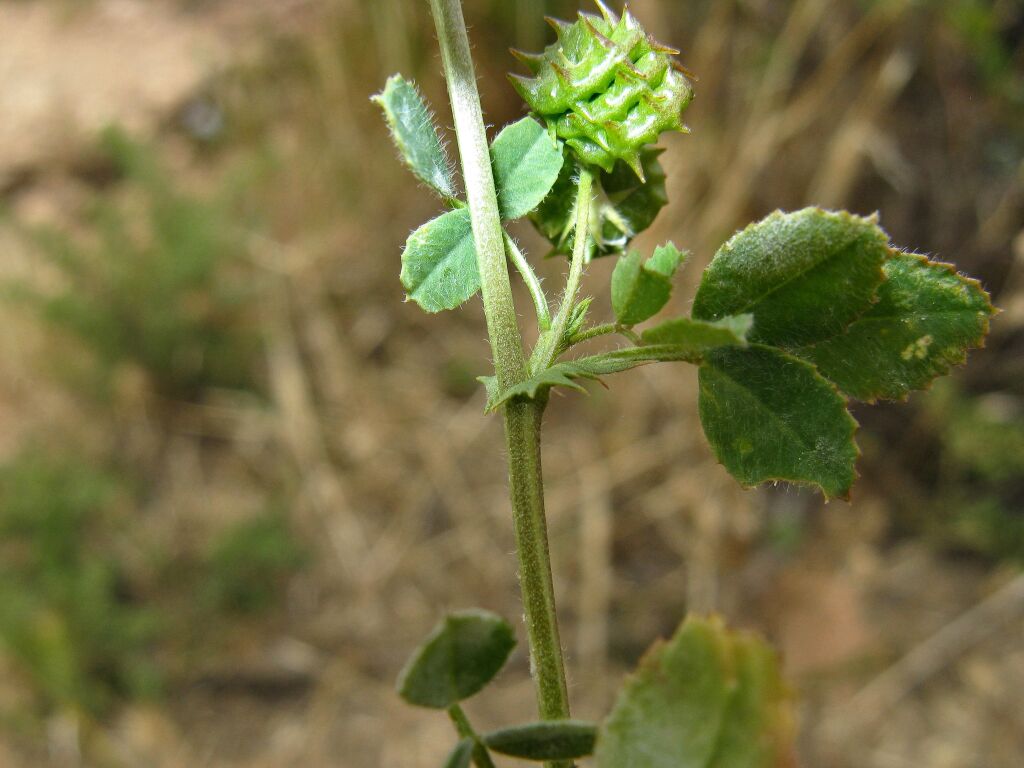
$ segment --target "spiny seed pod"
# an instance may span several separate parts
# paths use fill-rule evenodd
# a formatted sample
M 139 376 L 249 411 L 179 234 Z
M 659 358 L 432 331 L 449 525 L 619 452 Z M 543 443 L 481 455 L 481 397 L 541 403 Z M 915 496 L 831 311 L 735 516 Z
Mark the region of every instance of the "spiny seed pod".
M 512 51 L 530 70 L 534 77 L 510 75 L 511 82 L 533 112 L 546 122 L 550 130 L 572 148 L 581 161 L 610 172 L 617 161 L 622 160 L 643 180 L 644 174 L 638 151 L 657 140 L 664 131 L 687 131 L 680 116 L 693 97 L 692 86 L 670 56 L 678 52 L 654 41 L 627 10 L 619 19 L 598 0 L 602 16 L 579 12 L 579 20 L 572 24 L 548 18 L 559 38 L 539 55 Z

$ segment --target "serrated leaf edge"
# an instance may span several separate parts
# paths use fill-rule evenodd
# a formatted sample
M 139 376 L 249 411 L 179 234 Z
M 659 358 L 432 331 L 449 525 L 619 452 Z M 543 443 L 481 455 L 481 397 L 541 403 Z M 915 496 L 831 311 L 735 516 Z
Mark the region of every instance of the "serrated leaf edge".
M 959 357 L 952 359 L 946 357 L 944 369 L 931 378 L 924 386 L 908 388 L 901 396 L 892 398 L 881 395 L 875 395 L 865 398 L 856 397 L 847 393 L 835 384 L 847 399 L 871 405 L 881 402 L 907 402 L 914 392 L 928 392 L 937 380 L 945 376 L 955 369 L 966 365 L 971 350 L 985 349 L 992 318 L 1003 311 L 992 304 L 990 294 L 977 279 L 961 273 L 953 263 L 932 260 L 926 255 L 889 245 L 888 261 L 898 255 L 910 256 L 929 267 L 938 267 L 953 275 L 968 285 L 977 289 L 985 298 L 985 307 L 987 311 L 983 318 L 979 335 L 960 350 Z M 838 333 L 802 348 L 785 348 L 795 354 L 797 349 L 812 349 L 819 344 L 831 341 L 846 333 L 852 325 L 863 320 L 867 310 Z M 876 290 L 876 294 L 881 286 L 890 278 L 886 277 Z M 822 376 L 831 382 L 825 374 L 819 371 Z M 871 306 L 878 301 L 877 294 Z M 813 361 L 808 359 L 807 361 L 818 368 Z
M 609 716 L 615 711 L 619 699 L 630 685 L 638 682 L 644 673 L 651 672 L 657 673 L 661 654 L 666 646 L 673 642 L 692 622 L 702 625 L 713 631 L 716 646 L 724 653 L 728 652 L 728 657 L 722 657 L 723 671 L 730 676 L 729 686 L 735 689 L 738 671 L 735 667 L 734 654 L 725 645 L 730 639 L 734 643 L 753 643 L 763 646 L 773 657 L 779 669 L 780 695 L 785 702 L 792 704 L 796 694 L 781 675 L 781 659 L 779 654 L 760 633 L 748 630 L 731 629 L 720 614 L 712 613 L 706 615 L 688 614 L 669 639 L 662 637 L 655 640 L 642 655 L 633 671 L 626 676 L 619 689 L 618 695 Z M 717 725 L 718 729 L 715 736 L 717 744 L 724 726 L 724 717 Z M 598 753 L 602 729 L 599 725 L 594 754 Z M 733 699 L 734 691 L 730 691 L 730 695 L 726 705 L 726 710 Z M 717 754 L 717 750 L 712 755 L 712 760 Z
M 767 223 L 771 220 L 813 211 L 835 218 L 873 225 L 884 238 L 884 246 L 888 253 L 878 268 L 878 279 L 869 301 L 865 305 L 846 325 L 843 330 L 864 315 L 878 300 L 877 293 L 879 287 L 886 279 L 882 265 L 891 255 L 893 248 L 889 234 L 881 226 L 877 210 L 867 216 L 861 216 L 842 209 L 837 210 L 814 206 L 806 206 L 794 211 L 787 211 L 776 209 L 758 221 L 752 222 L 728 238 L 718 249 L 705 269 L 705 275 L 711 267 L 719 253 L 731 247 L 734 241 L 754 229 Z M 774 286 L 768 291 L 758 297 L 754 304 L 791 283 L 794 279 L 804 276 L 827 262 L 818 262 L 802 271 L 795 277 L 781 284 Z M 699 316 L 700 307 L 697 302 L 704 275 L 703 274 L 694 299 L 693 318 L 712 322 L 716 318 Z M 732 309 L 724 316 L 752 313 L 749 305 L 738 310 Z M 782 349 L 788 348 L 762 340 L 762 343 Z

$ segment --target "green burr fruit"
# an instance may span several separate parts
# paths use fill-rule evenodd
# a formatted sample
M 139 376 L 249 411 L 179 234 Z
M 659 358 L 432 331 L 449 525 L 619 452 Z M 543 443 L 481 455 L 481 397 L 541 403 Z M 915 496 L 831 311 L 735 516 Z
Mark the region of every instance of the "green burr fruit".
M 678 52 L 653 40 L 627 10 L 618 18 L 599 1 L 600 16 L 580 12 L 578 22 L 570 23 L 549 19 L 559 38 L 539 55 L 513 52 L 527 67 L 533 76 L 510 75 L 513 85 L 534 113 L 548 125 L 549 130 L 566 143 L 581 162 L 611 173 L 617 161 L 625 163 L 642 181 L 646 179 L 640 151 L 667 131 L 687 132 L 680 117 L 693 96 L 692 84 L 671 57 Z

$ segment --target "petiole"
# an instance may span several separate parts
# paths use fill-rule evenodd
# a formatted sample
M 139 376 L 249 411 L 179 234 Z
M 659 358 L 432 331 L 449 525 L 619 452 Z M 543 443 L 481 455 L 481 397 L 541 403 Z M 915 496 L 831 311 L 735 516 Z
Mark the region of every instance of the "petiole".
M 532 298 L 536 311 L 539 329 L 542 333 L 551 329 L 551 318 L 547 299 L 543 291 L 540 280 L 529 263 L 512 238 L 504 231 L 504 240 L 507 253 L 510 260 L 522 277 Z

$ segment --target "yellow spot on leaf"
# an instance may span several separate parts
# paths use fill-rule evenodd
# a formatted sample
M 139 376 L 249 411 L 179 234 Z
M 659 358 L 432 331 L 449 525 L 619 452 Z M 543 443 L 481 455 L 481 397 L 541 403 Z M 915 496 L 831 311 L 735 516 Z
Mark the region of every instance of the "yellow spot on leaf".
M 907 346 L 901 353 L 902 360 L 908 361 L 914 358 L 923 359 L 927 356 L 929 348 L 933 341 L 933 337 L 929 334 L 921 337 Z

